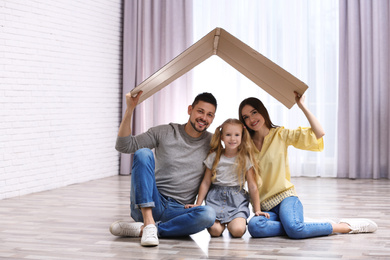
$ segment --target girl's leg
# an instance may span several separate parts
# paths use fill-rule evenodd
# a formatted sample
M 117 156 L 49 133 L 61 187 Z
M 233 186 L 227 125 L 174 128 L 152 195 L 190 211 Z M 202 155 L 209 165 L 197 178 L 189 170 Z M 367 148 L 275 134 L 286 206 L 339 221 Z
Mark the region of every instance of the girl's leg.
M 223 232 L 225 229 L 225 224 L 221 224 L 217 219 L 214 224 L 209 228 L 208 227 L 208 231 L 212 237 L 217 237 L 221 236 Z
M 305 223 L 303 216 L 303 207 L 298 197 L 288 197 L 283 200 L 279 205 L 279 216 L 284 229 L 289 237 L 297 239 L 313 237 L 322 236 L 328 235 L 332 233 L 333 229 L 331 223 Z
M 233 237 L 238 238 L 242 237 L 245 234 L 246 230 L 246 219 L 241 217 L 239 217 L 232 220 L 232 221 L 228 223 L 227 227 L 230 233 Z
M 251 218 L 248 224 L 248 230 L 251 236 L 255 238 L 271 237 L 276 236 L 282 236 L 286 235 L 286 234 L 278 216 L 275 212 L 266 212 L 270 214 L 270 219 L 265 218 L 267 217 L 261 216 L 255 216 Z

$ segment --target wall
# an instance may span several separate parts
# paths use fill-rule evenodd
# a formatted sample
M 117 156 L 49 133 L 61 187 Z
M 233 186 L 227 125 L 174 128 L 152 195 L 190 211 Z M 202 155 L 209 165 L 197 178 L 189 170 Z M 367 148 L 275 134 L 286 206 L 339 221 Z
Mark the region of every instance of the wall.
M 0 199 L 8 198 L 56 188 L 118 174 L 119 168 L 119 157 L 114 148 L 116 136 L 120 121 L 122 70 L 122 0 L 58 0 L 54 1 L 46 0 L 27 1 L 23 0 L 0 0 L 0 165 Z

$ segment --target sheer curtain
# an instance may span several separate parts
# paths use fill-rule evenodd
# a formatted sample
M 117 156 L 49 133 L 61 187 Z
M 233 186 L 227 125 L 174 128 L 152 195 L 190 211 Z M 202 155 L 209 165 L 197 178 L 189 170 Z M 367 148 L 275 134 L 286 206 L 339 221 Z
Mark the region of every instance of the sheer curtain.
M 325 129 L 325 152 L 317 153 L 298 150 L 294 148 L 289 150 L 291 172 L 293 176 L 313 176 L 336 177 L 337 143 L 336 132 L 337 126 L 338 66 L 338 0 L 321 1 L 281 0 L 270 1 L 266 0 L 243 0 L 239 1 L 231 0 L 195 0 L 193 4 L 194 42 L 216 27 L 221 27 L 273 61 L 307 84 L 309 88 L 306 94 L 306 102 L 309 108 L 317 117 Z M 254 96 L 260 98 L 268 109 L 273 123 L 290 128 L 309 125 L 301 110 L 295 106 L 290 110 L 285 107 L 244 76 L 231 67 L 218 57 L 214 56 L 193 69 L 193 95 L 203 91 L 210 91 L 215 95 L 219 103 L 215 121 L 210 128 L 211 132 L 226 119 L 230 117 L 238 117 L 238 105 L 245 97 Z
M 339 93 L 340 97 L 339 110 L 339 146 L 338 177 L 359 178 L 390 178 L 390 153 L 389 149 L 390 141 L 389 134 L 390 122 L 389 91 L 390 81 L 390 4 L 388 0 L 378 0 L 372 1 L 366 0 L 354 1 L 340 0 L 340 82 Z
M 193 43 L 191 2 L 179 0 L 159 1 L 161 0 L 124 0 L 124 23 L 123 78 L 123 106 L 122 116 L 126 108 L 124 95 L 186 49 Z M 140 104 L 136 107 L 133 118 L 133 134 L 138 134 L 143 132 L 153 126 L 174 122 L 185 122 L 188 120 L 187 111 L 187 107 L 193 100 L 191 89 L 186 85 L 190 84 L 190 74 L 181 77 L 168 86 Z M 131 161 L 129 155 L 121 154 L 121 161 L 120 174 L 126 175 L 130 173 L 130 168 Z

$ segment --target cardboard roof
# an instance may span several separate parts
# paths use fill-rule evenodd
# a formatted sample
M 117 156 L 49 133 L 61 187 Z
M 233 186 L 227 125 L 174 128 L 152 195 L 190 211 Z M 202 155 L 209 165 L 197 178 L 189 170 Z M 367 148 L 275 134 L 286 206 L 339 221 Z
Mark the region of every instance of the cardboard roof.
M 172 60 L 132 90 L 130 94 L 134 95 L 142 90 L 143 93 L 139 100 L 140 103 L 204 61 L 213 55 L 218 56 L 252 81 L 290 109 L 295 103 L 295 99 L 294 90 L 302 95 L 308 87 L 307 85 L 285 70 L 261 54 L 221 28 L 216 28 Z

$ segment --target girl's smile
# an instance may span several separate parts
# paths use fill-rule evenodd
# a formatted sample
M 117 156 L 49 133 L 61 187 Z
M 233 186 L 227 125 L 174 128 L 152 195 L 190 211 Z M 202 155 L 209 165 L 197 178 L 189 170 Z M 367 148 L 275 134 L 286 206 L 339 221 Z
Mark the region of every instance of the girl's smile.
M 242 133 L 243 129 L 241 125 L 237 124 L 226 124 L 222 130 L 221 139 L 224 142 L 225 146 L 225 156 L 229 157 L 229 156 L 233 157 L 237 154 L 239 146 L 240 146 L 242 137 Z

